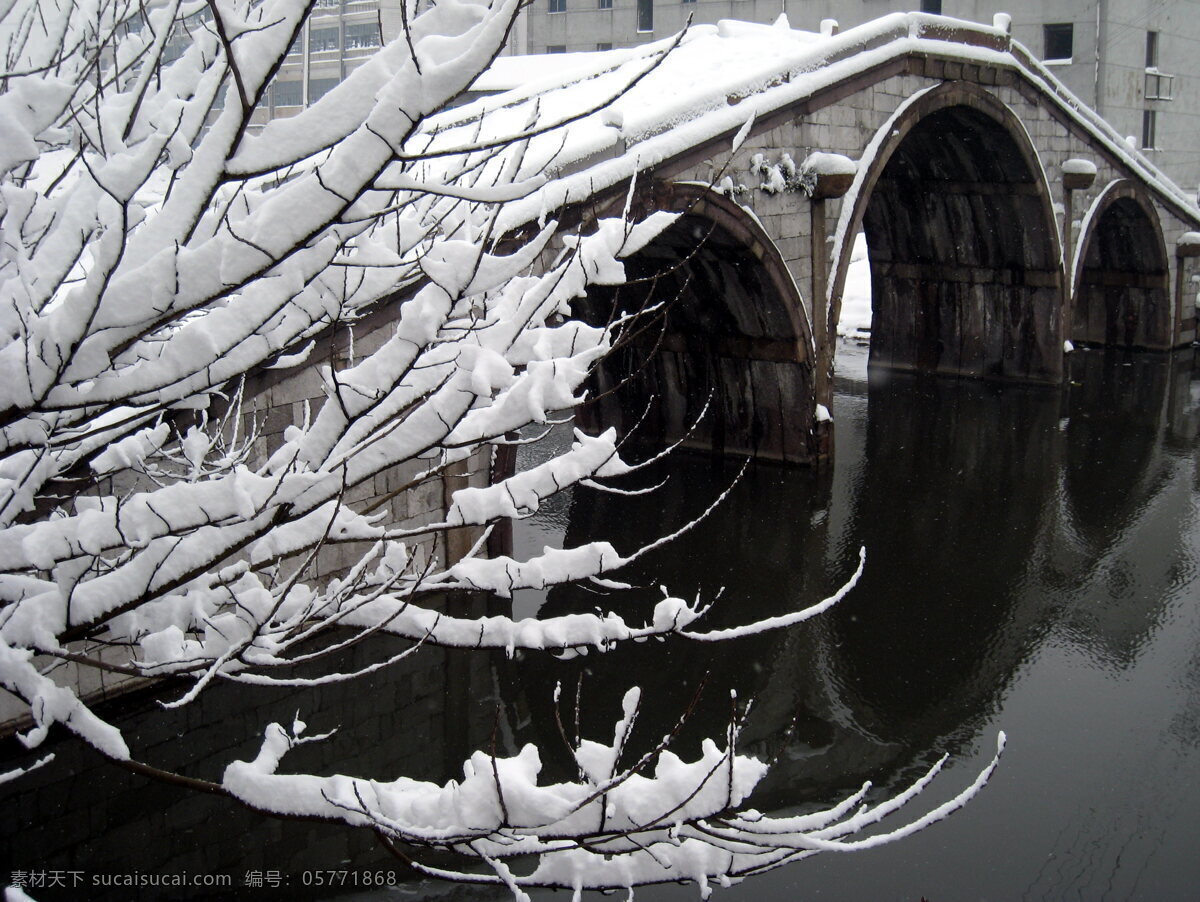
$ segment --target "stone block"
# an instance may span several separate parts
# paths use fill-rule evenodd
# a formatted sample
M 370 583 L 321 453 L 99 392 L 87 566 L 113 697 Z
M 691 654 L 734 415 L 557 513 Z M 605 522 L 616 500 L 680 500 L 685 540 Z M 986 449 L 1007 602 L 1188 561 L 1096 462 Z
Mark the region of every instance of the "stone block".
M 320 362 L 311 359 L 294 374 L 282 380 L 271 388 L 270 399 L 272 405 L 282 405 L 310 399 L 321 400 L 325 398 L 323 383 L 318 372 Z
M 441 511 L 443 504 L 443 486 L 440 479 L 435 478 L 426 480 L 415 487 L 408 492 L 408 508 L 414 514 L 422 514 L 434 511 Z

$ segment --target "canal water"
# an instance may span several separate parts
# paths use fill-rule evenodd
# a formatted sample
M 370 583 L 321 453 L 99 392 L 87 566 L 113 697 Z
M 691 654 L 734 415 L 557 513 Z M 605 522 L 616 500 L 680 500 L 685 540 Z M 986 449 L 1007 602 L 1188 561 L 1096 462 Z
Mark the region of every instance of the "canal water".
M 147 699 L 128 699 L 113 714 L 155 762 L 168 765 L 181 750 L 194 775 L 213 777 L 230 757 L 254 754 L 263 717 L 291 718 L 299 704 L 313 731 L 343 724 L 329 745 L 305 747 L 297 763 L 317 771 L 447 778 L 468 747 L 537 741 L 553 770 L 564 767 L 551 699 L 558 682 L 580 698 L 580 731 L 603 739 L 629 686 L 641 685 L 647 705 L 634 738 L 650 744 L 689 706 L 694 706 L 677 749 L 686 757 L 703 736 L 724 734 L 731 690 L 754 703 L 742 730 L 744 750 L 775 762 L 751 804 L 768 811 L 802 811 L 830 804 L 871 779 L 878 797 L 893 794 L 945 753 L 951 763 L 906 816 L 915 818 L 966 786 L 990 758 L 1002 729 L 1009 746 L 993 780 L 964 810 L 895 845 L 851 855 L 824 854 L 716 893 L 731 900 L 1193 900 L 1200 885 L 1200 381 L 1191 357 L 1083 351 L 1072 354 L 1070 385 L 1061 390 L 867 373 L 865 350 L 850 346 L 840 356 L 835 405 L 836 463 L 825 472 L 739 465 L 680 454 L 639 482 L 667 481 L 658 493 L 630 498 L 582 491 L 557 499 L 513 538 L 518 551 L 605 536 L 624 551 L 687 523 L 733 483 L 725 504 L 677 542 L 643 561 L 627 580 L 716 601 L 710 623 L 720 626 L 787 612 L 828 595 L 850 575 L 864 546 L 867 565 L 858 587 L 831 611 L 795 629 L 714 646 L 671 640 L 563 661 L 543 655 L 430 657 L 345 694 L 301 698 L 283 693 L 250 706 L 237 693 L 213 691 L 200 709 L 161 715 Z M 55 763 L 7 788 L 0 849 L 7 869 L 220 873 L 230 875 L 238 891 L 180 891 L 141 898 L 324 898 L 330 891 L 297 885 L 304 868 L 380 869 L 392 866 L 366 834 L 326 826 L 274 821 L 115 771 L 72 743 L 62 743 Z M 558 613 L 612 603 L 580 589 L 517 598 L 516 613 Z M 394 890 L 351 893 L 364 899 L 503 898 L 502 894 L 410 882 Z M 666 886 L 637 892 L 645 900 L 697 899 L 696 887 Z M 287 887 L 246 887 L 255 875 L 291 880 Z M 643 608 L 618 598 L 615 608 L 635 620 Z M 79 898 L 47 891 L 37 898 Z

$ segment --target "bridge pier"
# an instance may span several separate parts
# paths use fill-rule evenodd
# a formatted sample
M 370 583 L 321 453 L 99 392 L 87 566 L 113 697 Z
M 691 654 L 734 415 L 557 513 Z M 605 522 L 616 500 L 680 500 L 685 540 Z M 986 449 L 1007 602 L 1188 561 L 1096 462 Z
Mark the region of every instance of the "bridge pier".
M 1189 261 L 1200 261 L 1200 233 L 1192 232 L 1186 234 L 1176 246 L 1176 281 L 1175 294 L 1177 306 L 1176 320 L 1179 324 L 1176 345 L 1190 343 L 1198 339 L 1197 320 L 1197 309 L 1195 304 L 1188 304 L 1189 297 L 1187 272 Z M 1195 277 L 1200 279 L 1200 267 L 1195 267 L 1197 271 Z
M 832 381 L 836 348 L 836 330 L 830 323 L 836 323 L 837 313 L 828 302 L 829 255 L 827 248 L 827 220 L 826 201 L 843 197 L 851 187 L 856 170 L 855 164 L 846 157 L 826 154 L 812 154 L 801 165 L 800 182 L 809 197 L 810 226 L 811 300 L 815 354 L 815 403 L 829 409 L 832 396 Z M 814 424 L 817 440 L 817 461 L 826 460 L 832 456 L 834 433 L 831 418 L 817 415 Z

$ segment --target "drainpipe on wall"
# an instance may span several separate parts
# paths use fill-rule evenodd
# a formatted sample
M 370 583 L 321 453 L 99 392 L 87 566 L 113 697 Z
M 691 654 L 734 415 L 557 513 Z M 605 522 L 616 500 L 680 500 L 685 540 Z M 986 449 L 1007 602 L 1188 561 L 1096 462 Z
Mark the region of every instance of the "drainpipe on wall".
M 306 110 L 310 105 L 309 79 L 310 75 L 310 21 L 306 18 L 302 31 L 302 69 L 301 73 L 302 91 L 302 105 Z

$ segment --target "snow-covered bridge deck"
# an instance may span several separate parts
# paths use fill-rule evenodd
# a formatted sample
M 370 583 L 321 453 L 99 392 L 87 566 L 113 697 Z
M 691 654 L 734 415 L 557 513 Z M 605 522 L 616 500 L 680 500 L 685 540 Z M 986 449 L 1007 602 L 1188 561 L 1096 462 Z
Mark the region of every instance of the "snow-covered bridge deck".
M 733 22 L 694 28 L 681 39 L 603 53 L 502 60 L 475 85 L 486 96 L 441 117 L 435 143 L 527 132 L 517 167 L 531 192 L 503 212 L 504 227 L 621 209 L 636 175 L 631 205 L 638 214 L 666 209 L 684 216 L 629 265 L 636 275 L 649 275 L 687 260 L 667 281 L 684 293 L 639 385 L 662 398 L 656 429 L 667 439 L 683 434 L 711 390 L 720 412 L 693 436 L 700 443 L 786 460 L 807 461 L 822 453 L 836 327 L 855 233 L 864 230 L 870 246 L 874 305 L 873 364 L 994 379 L 1058 383 L 1071 341 L 1165 351 L 1195 338 L 1195 310 L 1183 290 L 1196 269 L 1200 208 L 1121 136 L 1074 97 L 1008 33 L 1006 16 L 989 26 L 918 14 L 896 14 L 836 35 Z M 641 362 L 636 349 L 611 361 L 605 376 L 612 383 Z M 614 398 L 598 416 L 617 423 L 639 405 Z M 567 131 L 548 127 L 573 118 Z M 709 236 L 696 254 L 697 236 Z

